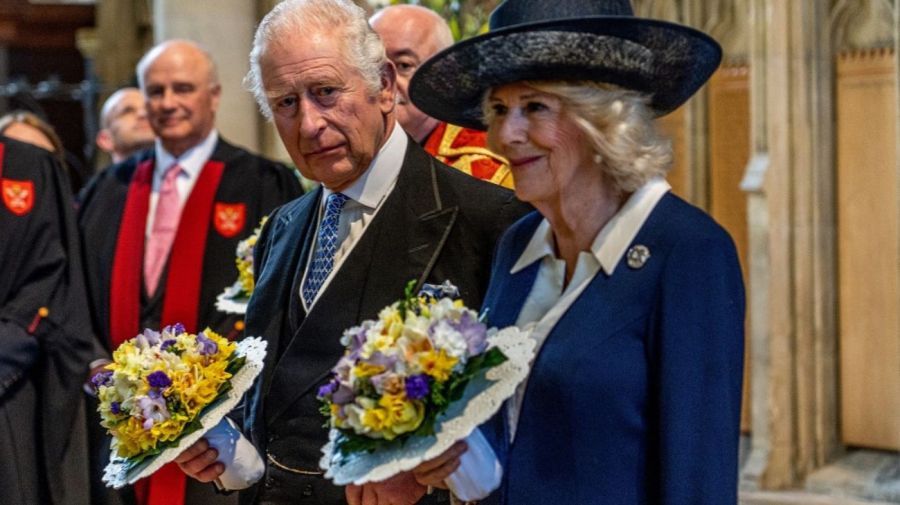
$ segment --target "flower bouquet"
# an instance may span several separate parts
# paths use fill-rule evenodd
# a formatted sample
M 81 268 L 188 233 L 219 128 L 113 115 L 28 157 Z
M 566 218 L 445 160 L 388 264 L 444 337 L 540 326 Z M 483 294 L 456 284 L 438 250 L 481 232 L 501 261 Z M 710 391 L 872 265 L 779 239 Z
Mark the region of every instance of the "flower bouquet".
M 533 355 L 533 342 L 513 326 L 500 331 L 488 329 L 475 312 L 454 299 L 455 289 L 448 283 L 416 296 L 412 295 L 413 283 L 409 284 L 404 299 L 383 309 L 375 321 L 369 320 L 344 332 L 341 342 L 347 350 L 333 369 L 332 378 L 317 391 L 331 431 L 320 464 L 336 485 L 357 484 L 384 480 L 441 454 L 455 442 L 469 436 L 475 428 L 498 411 L 503 401 L 514 393 L 516 385 L 526 377 L 529 363 Z
M 262 369 L 266 343 L 259 338 L 248 338 L 236 344 L 207 329 L 195 335 L 187 332 L 180 323 L 157 332 L 149 329 L 120 345 L 113 353 L 113 362 L 91 379 L 101 403 L 98 408 L 102 424 L 112 437 L 110 462 L 105 469 L 103 480 L 109 486 L 118 488 L 148 476 L 172 460 L 211 429 L 234 407 Z
M 262 229 L 269 216 L 265 216 L 260 222 L 258 226 L 250 236 L 238 243 L 235 261 L 238 272 L 238 278 L 233 285 L 226 288 L 216 299 L 216 308 L 221 312 L 232 314 L 245 314 L 247 305 L 255 287 L 253 257 L 255 247 Z

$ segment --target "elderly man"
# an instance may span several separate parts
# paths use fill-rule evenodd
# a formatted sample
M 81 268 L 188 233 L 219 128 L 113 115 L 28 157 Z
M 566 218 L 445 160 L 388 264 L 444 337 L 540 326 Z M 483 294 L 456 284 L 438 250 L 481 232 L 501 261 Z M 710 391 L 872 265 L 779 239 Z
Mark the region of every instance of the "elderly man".
M 527 210 L 509 191 L 459 173 L 429 156 L 396 125 L 395 73 L 379 39 L 366 22 L 364 11 L 347 0 L 285 0 L 263 19 L 256 33 L 247 82 L 267 116 L 272 118 L 286 148 L 303 175 L 322 184 L 314 191 L 274 212 L 257 242 L 257 286 L 247 312 L 247 334 L 264 336 L 270 344 L 265 368 L 246 401 L 245 430 L 266 466 L 262 483 L 242 493 L 247 503 L 332 505 L 345 503 L 345 491 L 324 479 L 317 463 L 327 436 L 315 394 L 344 350 L 339 340 L 343 330 L 371 317 L 401 296 L 408 281 L 438 284 L 448 279 L 457 285 L 467 306 L 479 307 L 487 285 L 493 248 L 503 229 Z M 346 488 L 349 503 L 414 503 L 426 491 L 408 475 L 373 486 Z M 186 451 L 178 460 L 185 471 L 200 480 L 233 480 L 229 459 L 215 464 L 217 452 L 202 441 Z
M 412 138 L 423 146 L 427 152 L 442 161 L 468 174 L 509 188 L 513 186 L 512 175 L 505 160 L 486 148 L 486 136 L 484 132 L 442 122 L 425 114 L 410 101 L 407 90 L 409 81 L 419 66 L 431 56 L 453 44 L 453 37 L 447 22 L 432 10 L 416 5 L 395 5 L 379 10 L 370 20 L 370 24 L 382 39 L 389 59 L 395 64 L 397 79 L 397 120 Z
M 224 141 L 215 128 L 215 116 L 221 94 L 214 63 L 208 53 L 192 42 L 175 39 L 154 47 L 138 62 L 137 73 L 147 104 L 148 119 L 157 139 L 154 148 L 114 165 L 97 176 L 80 195 L 79 224 L 86 253 L 86 268 L 94 324 L 104 345 L 111 350 L 146 327 L 155 328 L 179 322 L 192 332 L 208 327 L 225 335 L 236 335 L 244 324 L 236 317 L 217 312 L 214 297 L 235 280 L 234 254 L 238 242 L 249 235 L 263 216 L 301 193 L 297 176 L 285 167 L 249 153 Z M 139 504 L 221 503 L 211 486 L 185 485 L 184 475 L 172 464 L 134 487 Z
M 99 148 L 110 155 L 113 163 L 118 163 L 133 154 L 153 145 L 154 141 L 154 133 L 149 124 L 144 97 L 139 88 L 127 87 L 115 91 L 104 103 L 100 114 L 101 128 L 96 137 L 96 143 Z

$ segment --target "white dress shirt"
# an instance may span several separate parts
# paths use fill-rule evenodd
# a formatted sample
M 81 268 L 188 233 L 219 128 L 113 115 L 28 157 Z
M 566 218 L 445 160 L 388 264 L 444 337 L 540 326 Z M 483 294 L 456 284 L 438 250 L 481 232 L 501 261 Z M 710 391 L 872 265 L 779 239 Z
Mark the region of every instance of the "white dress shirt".
M 407 147 L 408 137 L 396 123 L 392 132 L 366 171 L 342 193 L 348 197 L 341 212 L 338 228 L 339 249 L 335 256 L 334 268 L 317 293 L 322 293 L 362 235 L 365 230 L 395 186 Z M 219 452 L 218 461 L 225 465 L 225 471 L 216 483 L 220 488 L 232 490 L 245 489 L 261 478 L 265 470 L 263 459 L 249 442 L 226 418 L 215 427 L 214 441 L 208 440 Z M 317 220 L 321 221 L 325 200 L 333 192 L 323 187 L 324 192 L 320 203 Z M 299 298 L 303 300 L 302 292 Z
M 214 128 L 202 142 L 187 150 L 179 157 L 175 157 L 165 149 L 158 138 L 155 142 L 155 165 L 152 180 L 152 185 L 146 227 L 146 239 L 150 238 L 160 191 L 165 174 L 169 167 L 176 163 L 183 169 L 177 177 L 175 182 L 182 208 L 187 200 L 203 168 L 212 155 L 218 141 L 218 133 Z
M 616 267 L 648 217 L 659 201 L 670 189 L 670 185 L 662 178 L 654 178 L 636 191 L 600 231 L 592 243 L 591 250 L 579 252 L 571 281 L 565 286 L 565 262 L 555 256 L 555 240 L 549 223 L 545 218 L 535 231 L 529 243 L 509 273 L 515 274 L 537 261 L 541 262 L 535 281 L 516 322 L 516 327 L 532 329 L 530 336 L 535 342 L 535 357 L 539 352 L 542 344 L 556 324 L 601 269 L 608 276 L 612 276 Z M 514 439 L 520 410 L 527 386 L 527 378 L 518 387 L 514 396 L 508 404 L 508 413 L 510 441 Z
M 367 170 L 355 181 L 341 192 L 348 198 L 341 211 L 338 227 L 338 241 L 340 245 L 335 255 L 333 268 L 317 292 L 313 304 L 325 290 L 330 282 L 362 235 L 365 230 L 394 188 L 407 149 L 408 137 L 396 123 L 393 130 Z M 319 206 L 316 231 L 314 237 L 318 237 L 318 228 L 321 224 L 325 203 L 333 191 L 323 187 L 323 194 Z M 304 305 L 304 309 L 308 312 L 312 306 L 306 306 L 305 299 L 302 295 L 302 289 L 314 254 L 309 254 L 302 282 L 300 299 Z M 315 250 L 315 239 L 311 251 Z

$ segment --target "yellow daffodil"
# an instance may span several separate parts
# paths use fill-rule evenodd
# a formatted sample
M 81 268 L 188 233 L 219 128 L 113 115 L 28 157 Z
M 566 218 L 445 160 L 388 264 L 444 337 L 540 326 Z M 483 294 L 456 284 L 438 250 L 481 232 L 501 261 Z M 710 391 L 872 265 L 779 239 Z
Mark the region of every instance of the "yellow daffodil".
M 442 348 L 439 352 L 433 349 L 424 353 L 418 354 L 418 361 L 423 373 L 429 375 L 439 382 L 443 382 L 447 380 L 452 372 L 452 370 L 458 361 L 458 359 L 448 355 Z

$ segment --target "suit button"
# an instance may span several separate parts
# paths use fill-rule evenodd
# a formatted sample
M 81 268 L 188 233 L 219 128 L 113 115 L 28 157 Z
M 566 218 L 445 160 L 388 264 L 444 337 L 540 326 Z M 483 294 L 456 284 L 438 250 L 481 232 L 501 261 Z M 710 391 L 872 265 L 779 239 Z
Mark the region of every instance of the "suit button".
M 312 485 L 308 484 L 303 488 L 302 495 L 305 497 L 309 497 L 313 495 L 313 489 Z
M 270 434 L 268 438 L 269 443 L 271 443 L 275 441 L 279 438 L 277 434 Z
M 265 488 L 270 489 L 274 487 L 275 483 L 274 479 L 271 477 L 267 477 L 265 480 Z

